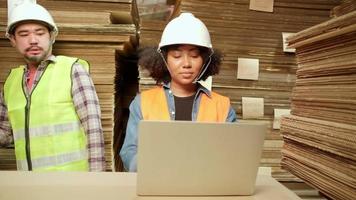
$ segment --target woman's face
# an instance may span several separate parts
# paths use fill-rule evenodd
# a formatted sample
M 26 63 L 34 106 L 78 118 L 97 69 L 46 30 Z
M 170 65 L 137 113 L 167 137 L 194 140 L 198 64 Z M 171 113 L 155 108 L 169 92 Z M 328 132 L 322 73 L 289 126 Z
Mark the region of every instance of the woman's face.
M 175 46 L 168 49 L 167 56 L 167 60 L 168 68 L 171 78 L 171 83 L 177 85 L 183 86 L 188 85 L 192 85 L 192 83 L 198 75 L 202 67 L 203 63 L 203 58 L 200 51 L 198 47 L 193 45 L 187 45 L 183 45 Z

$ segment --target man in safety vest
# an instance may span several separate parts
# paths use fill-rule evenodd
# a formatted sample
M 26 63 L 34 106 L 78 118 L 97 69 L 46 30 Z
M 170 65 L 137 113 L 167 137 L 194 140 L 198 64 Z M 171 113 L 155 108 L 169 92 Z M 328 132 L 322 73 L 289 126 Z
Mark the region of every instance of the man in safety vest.
M 52 46 L 58 31 L 57 27 L 48 11 L 40 5 L 32 3 L 23 3 L 14 8 L 9 15 L 8 24 L 6 35 L 19 53 L 23 55 L 26 64 L 12 69 L 5 82 L 3 90 L 0 96 L 0 145 L 4 146 L 14 142 L 17 166 L 18 170 L 39 171 L 105 171 L 105 166 L 103 132 L 101 124 L 101 113 L 97 95 L 92 81 L 89 75 L 89 65 L 86 61 L 76 58 L 52 55 Z
M 218 122 L 232 122 L 236 121 L 236 114 L 233 108 L 231 107 L 229 98 L 218 94 L 209 90 L 198 82 L 202 80 L 206 80 L 208 76 L 218 74 L 221 61 L 221 56 L 218 52 L 213 50 L 208 30 L 204 23 L 190 13 L 183 13 L 168 23 L 163 32 L 158 48 L 145 48 L 140 53 L 139 65 L 149 71 L 151 77 L 156 80 L 158 86 L 152 89 L 144 91 L 136 96 L 130 106 L 130 114 L 124 143 L 120 153 L 125 169 L 129 171 L 137 171 L 137 165 L 136 157 L 137 151 L 137 128 L 140 120 L 182 120 L 195 121 Z

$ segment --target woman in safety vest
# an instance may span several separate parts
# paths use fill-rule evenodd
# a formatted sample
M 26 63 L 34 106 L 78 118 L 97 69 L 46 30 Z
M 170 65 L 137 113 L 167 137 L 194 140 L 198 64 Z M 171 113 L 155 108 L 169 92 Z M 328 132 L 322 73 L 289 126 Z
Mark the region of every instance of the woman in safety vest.
M 205 80 L 210 76 L 218 73 L 221 61 L 221 55 L 217 52 L 213 50 L 208 30 L 202 21 L 195 17 L 190 13 L 183 13 L 168 23 L 163 32 L 158 48 L 145 48 L 140 53 L 139 65 L 149 71 L 151 77 L 156 80 L 158 86 L 152 89 L 144 91 L 137 95 L 130 105 L 130 114 L 126 132 L 126 137 L 120 153 L 125 169 L 129 171 L 137 171 L 137 164 L 136 160 L 137 148 L 137 128 L 140 120 L 178 120 L 195 121 L 218 122 L 232 122 L 236 121 L 236 114 L 233 108 L 231 107 L 229 98 L 211 91 L 203 86 L 200 82 Z

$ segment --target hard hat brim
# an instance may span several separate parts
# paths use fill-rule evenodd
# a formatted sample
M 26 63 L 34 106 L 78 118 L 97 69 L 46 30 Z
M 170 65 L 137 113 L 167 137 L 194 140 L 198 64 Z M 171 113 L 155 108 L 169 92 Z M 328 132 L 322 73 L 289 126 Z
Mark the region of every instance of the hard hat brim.
M 14 34 L 17 27 L 23 24 L 33 23 L 42 25 L 46 27 L 49 31 L 50 32 L 51 32 L 56 28 L 54 27 L 48 23 L 44 21 L 36 20 L 28 19 L 30 20 L 25 20 L 19 21 L 15 23 L 10 26 L 9 27 L 8 31 L 7 31 L 8 33 L 13 35 Z

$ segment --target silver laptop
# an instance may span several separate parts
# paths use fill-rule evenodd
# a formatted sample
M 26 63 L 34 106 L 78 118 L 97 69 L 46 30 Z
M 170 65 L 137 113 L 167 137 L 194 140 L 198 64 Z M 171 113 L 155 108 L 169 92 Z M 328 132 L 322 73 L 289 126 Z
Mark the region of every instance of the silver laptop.
M 137 195 L 171 195 L 175 196 L 216 195 L 252 195 L 254 191 L 257 173 L 266 131 L 266 125 L 261 123 L 244 123 L 240 122 L 236 123 L 203 123 L 183 121 L 141 121 L 139 125 L 138 152 L 137 162 L 138 167 L 137 180 Z

